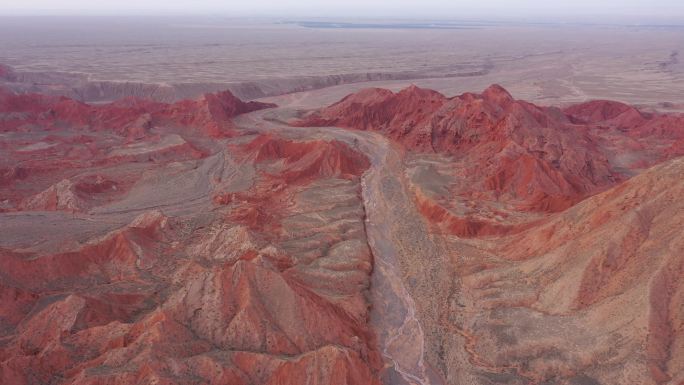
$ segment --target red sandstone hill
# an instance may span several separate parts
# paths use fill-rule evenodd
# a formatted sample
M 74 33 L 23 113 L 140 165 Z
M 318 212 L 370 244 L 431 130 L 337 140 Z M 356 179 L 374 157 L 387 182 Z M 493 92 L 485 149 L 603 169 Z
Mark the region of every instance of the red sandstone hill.
M 446 154 L 463 167 L 460 172 L 461 186 L 453 192 L 464 196 L 491 199 L 514 205 L 520 209 L 542 211 L 559 211 L 628 177 L 632 168 L 651 166 L 659 161 L 684 153 L 684 149 L 675 142 L 684 137 L 684 116 L 645 114 L 630 106 L 611 101 L 595 101 L 574 106 L 564 110 L 554 107 L 542 107 L 515 99 L 502 87 L 493 85 L 480 94 L 467 93 L 449 98 L 437 92 L 412 86 L 397 93 L 382 89 L 368 89 L 349 95 L 333 105 L 308 114 L 292 124 L 302 126 L 336 126 L 379 131 L 416 152 Z M 648 154 L 640 140 L 663 141 L 669 144 L 662 155 Z M 627 164 L 615 159 L 615 150 L 633 152 L 633 162 Z M 615 136 L 619 136 L 623 147 L 615 149 Z
M 232 127 L 231 118 L 239 114 L 274 106 L 270 104 L 255 102 L 244 102 L 234 96 L 228 91 L 205 95 L 195 100 L 184 100 L 170 104 L 132 98 L 123 99 L 109 104 L 99 105 L 90 105 L 64 97 L 47 96 L 38 94 L 15 94 L 0 88 L 0 131 L 29 130 L 39 124 L 42 130 L 49 126 L 55 129 L 62 128 L 66 125 L 72 128 L 86 128 L 92 130 L 109 130 L 135 137 L 140 136 L 152 126 L 169 125 L 203 130 L 209 136 L 226 136 Z
M 344 178 L 351 178 L 360 176 L 369 166 L 369 161 L 365 156 L 352 149 L 348 146 L 338 141 L 329 141 L 315 140 L 304 142 L 289 141 L 267 135 L 263 135 L 256 139 L 247 146 L 247 150 L 256 151 L 255 161 L 259 163 L 284 161 L 284 165 L 271 171 L 270 175 L 274 178 L 280 178 L 289 184 L 295 183 L 299 180 L 308 180 L 317 178 L 338 176 Z

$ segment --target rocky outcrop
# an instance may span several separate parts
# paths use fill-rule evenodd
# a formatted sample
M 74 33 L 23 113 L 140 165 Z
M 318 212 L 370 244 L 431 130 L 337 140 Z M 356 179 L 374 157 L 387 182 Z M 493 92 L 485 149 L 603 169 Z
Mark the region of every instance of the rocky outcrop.
M 273 178 L 282 178 L 287 183 L 293 183 L 297 181 L 318 178 L 340 177 L 347 179 L 358 178 L 370 165 L 366 156 L 338 141 L 325 141 L 319 140 L 302 142 L 290 141 L 272 137 L 267 134 L 256 139 L 248 145 L 247 149 L 255 152 L 255 161 L 261 163 L 284 162 L 283 166 L 269 173 Z
M 465 94 L 450 99 L 434 91 L 421 89 L 414 86 L 395 94 L 386 90 L 370 89 L 351 95 L 331 106 L 315 112 L 295 124 L 302 125 L 334 125 L 366 130 L 379 130 L 414 151 L 443 153 L 458 158 L 465 166 L 469 189 L 490 193 L 494 199 L 513 201 L 529 210 L 558 211 L 567 208 L 583 198 L 613 184 L 621 175 L 611 168 L 596 139 L 590 135 L 587 128 L 575 125 L 558 109 L 539 107 L 515 99 L 500 86 L 492 86 L 480 94 Z
M 65 124 L 73 128 L 81 128 L 93 130 L 110 130 L 129 137 L 138 137 L 153 126 L 162 127 L 167 125 L 202 130 L 208 135 L 214 137 L 229 135 L 232 127 L 231 118 L 240 114 L 264 108 L 273 107 L 273 105 L 255 102 L 244 102 L 234 96 L 228 91 L 219 92 L 214 94 L 206 94 L 196 100 L 184 100 L 170 104 L 132 98 L 124 99 L 106 105 L 90 105 L 64 97 L 54 97 L 35 94 L 15 94 L 7 90 L 0 90 L 0 113 L 3 117 L 0 121 L 0 131 L 29 130 L 36 125 L 58 129 Z

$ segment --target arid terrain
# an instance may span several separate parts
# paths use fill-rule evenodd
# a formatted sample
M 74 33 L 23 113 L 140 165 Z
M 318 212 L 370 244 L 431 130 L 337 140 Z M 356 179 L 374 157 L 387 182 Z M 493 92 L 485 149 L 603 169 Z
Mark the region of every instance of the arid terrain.
M 308 23 L 216 25 L 218 21 L 154 22 L 146 26 L 128 19 L 130 36 L 110 36 L 111 24 L 92 25 L 92 35 L 75 37 L 65 24 L 43 46 L 28 43 L 45 36 L 45 25 L 34 24 L 13 41 L 0 33 L 0 235 L 0 384 L 323 384 L 456 385 L 527 384 L 552 385 L 684 385 L 684 112 L 684 84 L 679 27 L 572 26 L 483 24 L 442 28 L 334 28 Z M 138 42 L 140 27 L 158 31 Z M 17 28 L 17 18 L 0 28 Z
M 492 84 L 500 84 L 520 98 L 541 104 L 555 104 L 593 99 L 609 99 L 652 107 L 680 108 L 684 101 L 684 50 L 681 25 L 554 24 L 550 23 L 454 22 L 447 28 L 382 28 L 382 22 L 369 25 L 377 28 L 321 28 L 294 20 L 207 18 L 156 18 L 0 17 L 0 62 L 22 72 L 23 87 L 16 84 L 10 87 L 50 93 L 60 93 L 84 101 L 109 101 L 132 95 L 166 101 L 199 96 L 204 93 L 229 89 L 238 97 L 248 99 L 350 83 L 357 90 L 358 83 L 397 90 L 412 83 L 450 95 L 483 89 Z

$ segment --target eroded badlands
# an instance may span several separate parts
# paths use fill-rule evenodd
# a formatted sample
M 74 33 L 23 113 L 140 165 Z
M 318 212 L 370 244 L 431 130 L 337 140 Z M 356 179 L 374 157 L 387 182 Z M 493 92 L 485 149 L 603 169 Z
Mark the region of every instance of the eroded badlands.
M 245 103 L 226 91 L 170 104 L 131 98 L 94 106 L 63 97 L 0 90 L 0 382 L 11 384 L 484 384 L 684 384 L 684 244 L 680 237 L 684 219 L 684 116 L 647 111 L 614 101 L 591 101 L 563 108 L 530 104 L 494 85 L 481 92 L 450 97 L 413 86 L 398 92 L 367 88 L 325 107 L 325 89 Z

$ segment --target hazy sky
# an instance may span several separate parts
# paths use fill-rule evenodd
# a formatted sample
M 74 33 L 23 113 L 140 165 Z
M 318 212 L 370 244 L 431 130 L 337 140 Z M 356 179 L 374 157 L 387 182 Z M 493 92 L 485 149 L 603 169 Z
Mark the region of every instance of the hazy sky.
M 549 16 L 564 17 L 595 17 L 599 16 L 624 17 L 635 19 L 684 19 L 684 0 L 412 0 L 222 0 L 34 0 L 0 0 L 0 14 L 48 14 L 52 13 L 71 14 L 77 13 L 96 14 L 149 13 L 219 13 L 230 16 L 329 16 L 346 17 L 351 16 L 364 17 L 433 17 L 450 18 L 491 16 L 497 18 L 509 18 Z

